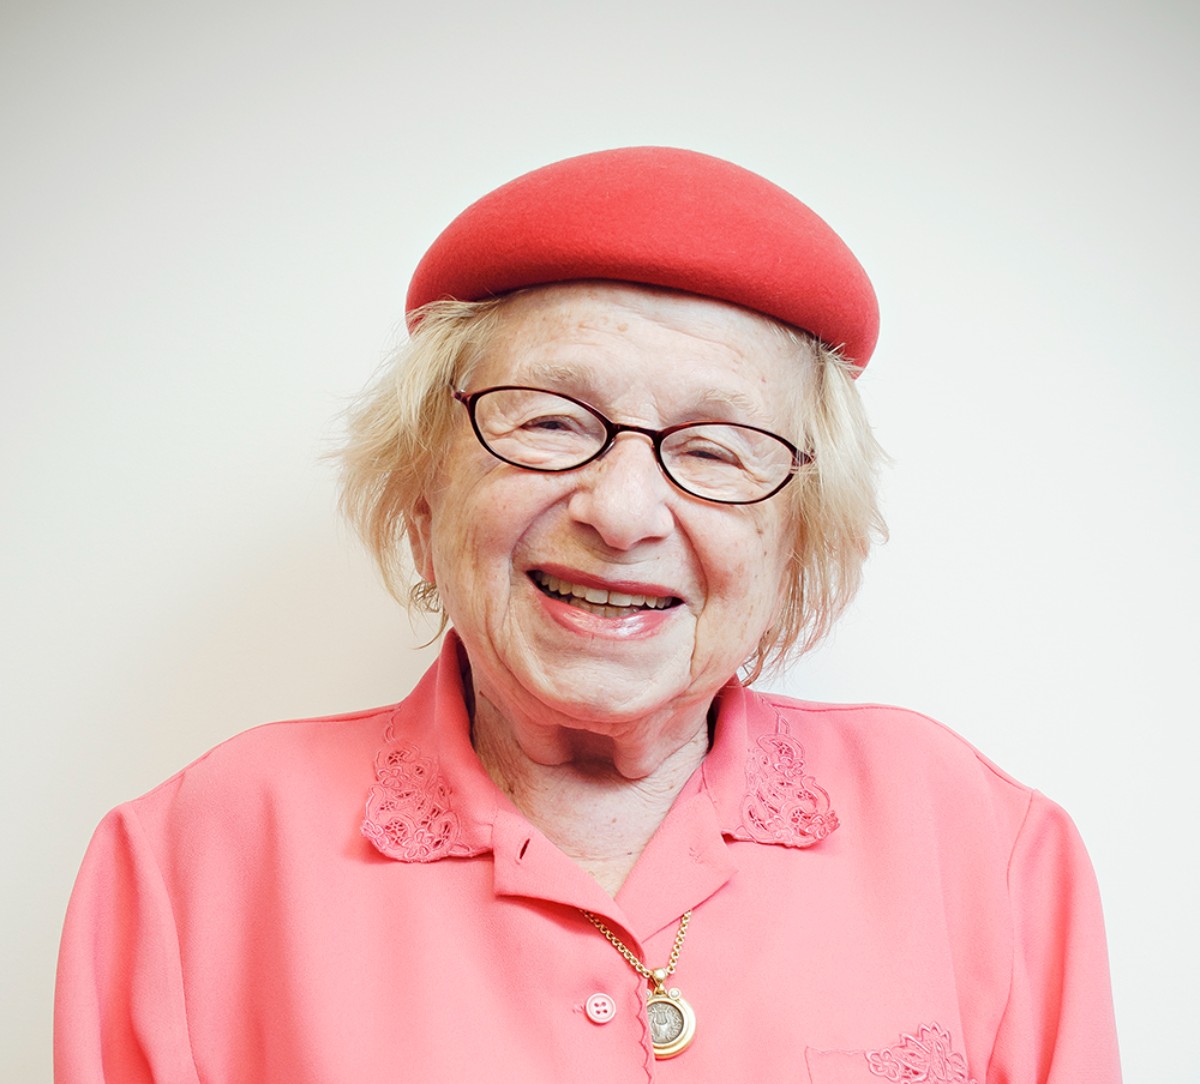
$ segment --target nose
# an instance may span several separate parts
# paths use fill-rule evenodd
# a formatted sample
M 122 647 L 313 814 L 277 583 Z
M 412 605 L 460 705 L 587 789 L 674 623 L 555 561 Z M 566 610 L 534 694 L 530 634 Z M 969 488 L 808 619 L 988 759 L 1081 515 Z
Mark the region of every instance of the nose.
M 568 502 L 568 511 L 575 521 L 592 527 L 609 548 L 620 551 L 631 549 L 640 543 L 666 537 L 674 527 L 674 516 L 667 502 L 673 490 L 659 466 L 649 439 L 639 433 L 620 433 L 604 456 L 579 470 L 577 487 Z

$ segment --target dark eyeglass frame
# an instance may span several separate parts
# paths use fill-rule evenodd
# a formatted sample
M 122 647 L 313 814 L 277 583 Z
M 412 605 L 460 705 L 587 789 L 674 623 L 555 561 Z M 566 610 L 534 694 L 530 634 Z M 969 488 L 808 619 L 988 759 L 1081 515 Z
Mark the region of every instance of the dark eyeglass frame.
M 658 466 L 668 481 L 678 489 L 694 498 L 716 504 L 747 505 L 759 503 L 775 495 L 791 482 L 801 468 L 812 461 L 812 457 L 778 434 L 757 426 L 720 420 L 696 420 L 658 429 L 613 422 L 593 406 L 572 396 L 550 389 L 519 385 L 499 385 L 468 392 L 450 388 L 453 398 L 465 406 L 472 428 L 480 444 L 495 458 L 518 468 L 543 473 L 563 473 L 579 469 L 603 457 L 613 446 L 618 435 L 625 432 L 640 434 L 650 440 Z M 483 396 L 496 391 L 529 391 L 555 396 L 581 407 L 601 424 L 607 436 L 597 451 L 581 462 L 567 467 L 544 467 L 532 466 L 506 458 L 488 444 L 477 422 L 476 405 Z M 675 478 L 667 467 L 662 454 L 662 441 L 684 429 L 718 425 L 755 432 L 774 439 L 787 448 L 792 455 L 792 466 L 775 488 L 763 494 L 746 500 L 724 500 L 695 492 Z

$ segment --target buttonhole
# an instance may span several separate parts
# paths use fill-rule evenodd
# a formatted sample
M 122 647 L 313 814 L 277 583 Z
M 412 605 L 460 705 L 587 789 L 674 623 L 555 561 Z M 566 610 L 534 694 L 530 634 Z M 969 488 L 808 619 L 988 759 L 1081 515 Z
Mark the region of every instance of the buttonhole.
M 518 860 L 523 860 L 531 841 L 531 839 L 527 838 L 522 845 L 519 852 Z

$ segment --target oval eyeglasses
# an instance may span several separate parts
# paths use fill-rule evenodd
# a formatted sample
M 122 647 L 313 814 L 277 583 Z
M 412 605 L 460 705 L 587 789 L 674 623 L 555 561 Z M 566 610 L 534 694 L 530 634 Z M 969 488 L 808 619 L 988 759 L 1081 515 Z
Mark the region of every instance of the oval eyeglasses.
M 468 392 L 453 390 L 453 397 L 466 407 L 476 438 L 493 456 L 516 467 L 541 472 L 560 472 L 578 469 L 606 455 L 621 432 L 637 433 L 650 440 L 660 469 L 670 482 L 689 495 L 722 504 L 753 504 L 779 493 L 811 457 L 777 434 L 755 426 L 719 421 L 688 422 L 658 430 L 613 422 L 594 407 L 570 396 L 538 388 L 505 385 Z

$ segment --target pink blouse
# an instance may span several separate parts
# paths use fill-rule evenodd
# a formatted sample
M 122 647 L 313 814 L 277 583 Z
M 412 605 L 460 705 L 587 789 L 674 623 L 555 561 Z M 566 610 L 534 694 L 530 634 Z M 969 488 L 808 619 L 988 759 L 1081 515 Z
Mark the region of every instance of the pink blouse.
M 262 726 L 224 743 L 145 796 L 115 809 L 97 829 L 69 904 L 58 973 L 55 1050 L 57 1083 L 328 1082 L 796 1082 L 800 1084 L 1110 1084 L 1120 1079 L 1100 907 L 1092 870 L 1072 823 L 1057 806 L 1003 774 L 953 733 L 921 716 L 887 707 L 807 704 L 729 686 L 722 692 L 711 752 L 675 803 L 615 900 L 533 828 L 488 779 L 470 745 L 457 640 L 451 634 L 438 662 L 400 706 L 343 716 Z M 579 911 L 592 910 L 650 967 L 665 966 L 684 910 L 694 914 L 672 979 L 697 1016 L 695 1041 L 671 1061 L 653 1058 L 645 1010 L 646 983 Z

